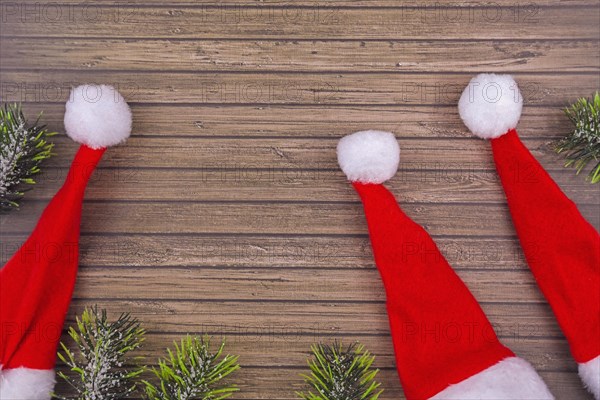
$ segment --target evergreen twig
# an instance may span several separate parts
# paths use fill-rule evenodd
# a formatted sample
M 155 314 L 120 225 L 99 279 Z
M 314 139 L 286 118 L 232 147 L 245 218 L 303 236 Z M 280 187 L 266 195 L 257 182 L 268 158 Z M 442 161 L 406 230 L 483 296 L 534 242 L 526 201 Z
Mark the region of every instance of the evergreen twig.
M 558 142 L 556 146 L 556 152 L 560 154 L 564 153 L 566 158 L 565 167 L 574 167 L 577 175 L 591 162 L 596 162 L 588 175 L 589 180 L 593 183 L 600 183 L 600 93 L 596 92 L 595 96 L 591 99 L 582 98 L 572 105 L 564 110 L 565 113 L 574 125 L 574 130 L 566 137 Z
M 147 381 L 143 381 L 146 389 L 146 397 L 151 400 L 189 400 L 193 399 L 210 400 L 224 399 L 232 395 L 232 393 L 238 390 L 235 385 L 221 383 L 222 379 L 239 369 L 237 361 L 238 356 L 223 355 L 225 343 L 223 342 L 214 354 L 210 349 L 210 339 L 206 337 L 202 338 L 188 336 L 182 340 L 180 345 L 174 342 L 175 350 L 167 349 L 168 355 L 167 359 L 159 361 L 158 369 L 151 370 L 159 382 L 158 387 Z
M 58 352 L 58 356 L 76 375 L 75 379 L 62 372 L 57 373 L 77 392 L 76 400 L 112 400 L 121 399 L 133 393 L 136 389 L 136 379 L 146 368 L 141 366 L 127 367 L 124 362 L 132 362 L 131 358 L 126 359 L 127 353 L 140 347 L 144 339 L 145 332 L 138 320 L 132 317 L 128 313 L 124 313 L 114 322 L 109 322 L 105 310 L 100 311 L 95 307 L 91 309 L 85 309 L 81 317 L 76 319 L 77 329 L 70 327 L 69 335 L 78 347 L 79 355 L 75 355 L 65 344 L 61 342 L 62 352 Z M 62 399 L 68 399 L 64 397 L 56 396 Z M 133 361 L 140 360 L 134 357 Z
M 33 125 L 29 126 L 19 104 L 4 104 L 0 109 L 0 211 L 4 211 L 17 208 L 27 186 L 35 185 L 34 175 L 40 172 L 40 163 L 52 155 L 51 151 L 53 147 L 52 143 L 47 142 L 48 138 L 56 134 L 56 132 L 47 132 L 45 125 L 38 125 L 41 113 Z
M 306 393 L 296 392 L 299 397 L 306 400 L 377 400 L 383 391 L 379 389 L 381 384 L 375 380 L 379 370 L 371 368 L 375 358 L 362 345 L 355 343 L 345 348 L 337 341 L 332 345 L 317 344 L 311 347 L 313 357 L 307 362 L 311 371 L 311 375 L 303 375 L 305 382 L 314 388 L 316 392 L 310 391 Z

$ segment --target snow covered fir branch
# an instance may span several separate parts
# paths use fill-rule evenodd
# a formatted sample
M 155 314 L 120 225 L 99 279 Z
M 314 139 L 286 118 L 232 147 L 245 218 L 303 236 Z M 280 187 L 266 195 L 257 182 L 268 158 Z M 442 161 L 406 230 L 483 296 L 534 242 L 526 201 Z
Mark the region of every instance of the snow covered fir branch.
M 303 375 L 306 384 L 310 386 L 312 390 L 296 393 L 300 398 L 306 400 L 377 400 L 384 390 L 378 388 L 382 385 L 376 379 L 379 370 L 372 368 L 375 358 L 360 344 L 354 343 L 346 347 L 340 342 L 335 341 L 332 345 L 319 344 L 311 346 L 312 356 L 307 363 L 310 369 L 310 375 Z
M 127 398 L 137 398 L 149 400 L 219 400 L 228 398 L 239 390 L 231 378 L 239 368 L 238 356 L 225 353 L 225 342 L 221 341 L 217 346 L 212 346 L 210 337 L 188 335 L 166 350 L 166 356 L 158 361 L 158 365 L 152 369 L 142 365 L 144 358 L 135 354 L 143 345 L 146 333 L 139 320 L 124 312 L 115 321 L 109 320 L 106 310 L 95 307 L 85 309 L 68 332 L 72 342 L 68 344 L 61 342 L 58 356 L 67 369 L 59 370 L 58 377 L 66 383 L 54 397 L 63 400 L 113 400 Z M 377 400 L 383 391 L 376 379 L 379 370 L 372 367 L 375 359 L 361 344 L 355 343 L 345 346 L 336 340 L 332 345 L 318 344 L 311 346 L 311 355 L 308 360 L 310 375 L 301 375 L 309 388 L 306 393 L 296 392 L 299 398 L 309 400 Z
M 149 369 L 142 365 L 143 357 L 132 355 L 133 351 L 140 348 L 144 342 L 145 332 L 138 320 L 127 313 L 123 313 L 114 321 L 109 320 L 106 309 L 100 310 L 95 306 L 84 310 L 81 316 L 76 318 L 75 327 L 70 327 L 68 331 L 74 350 L 62 341 L 58 357 L 70 371 L 59 371 L 57 376 L 68 384 L 62 389 L 69 394 L 57 393 L 53 397 L 64 400 L 113 400 L 127 398 L 142 398 L 150 400 L 214 400 L 225 399 L 238 390 L 235 385 L 226 382 L 229 375 L 239 369 L 238 357 L 224 354 L 225 342 L 221 343 L 215 350 L 211 350 L 210 338 L 206 337 L 186 336 L 179 343 L 174 343 L 174 350 L 167 349 L 167 357 L 158 361 L 158 367 Z
M 25 190 L 35 184 L 34 175 L 40 172 L 40 166 L 43 161 L 51 157 L 53 144 L 48 142 L 48 138 L 56 134 L 56 132 L 49 132 L 44 125 L 39 125 L 41 114 L 33 124 L 29 125 L 20 105 L 16 104 L 4 104 L 0 109 L 0 211 L 5 211 L 19 207 L 19 201 L 23 196 Z
M 595 163 L 588 175 L 588 179 L 593 183 L 600 183 L 600 93 L 596 92 L 595 96 L 591 99 L 582 98 L 569 107 L 564 110 L 566 115 L 574 125 L 573 131 L 556 145 L 556 152 L 564 155 L 566 159 L 565 167 L 574 167 L 578 175 L 590 162 Z
M 167 349 L 168 357 L 159 361 L 158 367 L 151 370 L 158 385 L 144 380 L 146 398 L 150 400 L 190 400 L 194 399 L 209 400 L 215 400 L 224 399 L 232 395 L 238 389 L 236 385 L 226 382 L 226 378 L 240 368 L 237 356 L 224 355 L 224 341 L 220 344 L 216 351 L 211 351 L 210 339 L 206 337 L 201 338 L 188 336 L 181 340 L 180 344 L 174 343 L 175 350 Z
M 145 332 L 138 320 L 127 313 L 121 314 L 115 322 L 108 321 L 106 310 L 98 311 L 97 306 L 83 311 L 81 318 L 76 318 L 76 328 L 72 327 L 68 330 L 69 335 L 77 347 L 77 354 L 70 350 L 65 343 L 61 342 L 61 350 L 58 354 L 59 359 L 67 365 L 75 376 L 69 376 L 63 372 L 58 373 L 59 377 L 66 381 L 77 395 L 73 397 L 55 396 L 61 399 L 94 400 L 114 400 L 124 398 L 134 393 L 137 387 L 136 379 L 146 368 L 135 364 L 142 360 L 138 357 L 127 357 L 130 352 L 139 348 L 143 344 Z

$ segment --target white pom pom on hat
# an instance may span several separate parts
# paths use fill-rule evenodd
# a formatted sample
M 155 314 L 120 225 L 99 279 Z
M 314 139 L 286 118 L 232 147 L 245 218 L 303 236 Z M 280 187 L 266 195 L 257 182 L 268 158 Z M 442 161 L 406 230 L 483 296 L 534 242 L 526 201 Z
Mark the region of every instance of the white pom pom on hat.
M 342 170 L 350 181 L 354 182 L 379 184 L 388 180 L 394 176 L 398 168 L 399 162 L 400 149 L 397 141 L 394 135 L 388 132 L 372 130 L 367 130 L 354 133 L 344 137 L 338 142 L 337 151 L 338 162 Z
M 104 148 L 118 144 L 124 141 L 129 137 L 132 127 L 132 113 L 123 96 L 112 86 L 102 85 L 82 85 L 72 89 L 70 97 L 66 104 L 66 109 L 64 117 L 64 123 L 67 135 L 77 142 L 94 149 Z
M 515 81 L 510 75 L 480 74 L 473 78 L 464 90 L 458 104 L 460 117 L 472 133 L 483 139 L 491 139 L 499 137 L 516 127 L 522 111 L 522 97 Z

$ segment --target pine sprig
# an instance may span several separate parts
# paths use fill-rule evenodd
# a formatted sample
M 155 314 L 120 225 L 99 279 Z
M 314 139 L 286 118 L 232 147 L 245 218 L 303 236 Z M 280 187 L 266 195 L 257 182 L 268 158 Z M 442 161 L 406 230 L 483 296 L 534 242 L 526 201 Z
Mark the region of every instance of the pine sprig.
M 148 381 L 143 381 L 146 389 L 146 397 L 151 400 L 189 400 L 193 399 L 210 400 L 224 399 L 232 395 L 232 393 L 238 390 L 235 385 L 221 383 L 221 380 L 240 368 L 237 362 L 238 356 L 223 355 L 225 343 L 223 341 L 217 351 L 213 353 L 210 349 L 210 339 L 206 337 L 202 338 L 188 336 L 182 340 L 180 345 L 174 342 L 175 350 L 167 349 L 168 358 L 164 360 L 159 360 L 159 368 L 151 370 L 160 383 L 156 386 Z
M 76 400 L 112 400 L 121 399 L 136 391 L 136 379 L 146 368 L 138 366 L 126 367 L 125 362 L 131 362 L 132 358 L 126 358 L 127 353 L 140 347 L 144 339 L 145 332 L 138 320 L 123 312 L 115 322 L 109 322 L 105 310 L 100 311 L 95 307 L 91 309 L 85 309 L 81 317 L 76 319 L 77 329 L 70 327 L 69 334 L 77 346 L 79 351 L 78 357 L 61 341 L 62 353 L 58 352 L 58 357 L 76 374 L 76 378 L 72 378 L 61 372 L 57 373 L 77 392 Z M 63 400 L 68 398 L 57 396 Z
M 355 343 L 345 348 L 337 341 L 332 345 L 317 344 L 311 347 L 313 358 L 307 362 L 311 371 L 311 375 L 303 375 L 305 382 L 314 388 L 317 392 L 310 391 L 306 393 L 296 392 L 299 397 L 306 400 L 377 400 L 383 391 L 378 389 L 381 384 L 374 379 L 380 370 L 371 368 L 375 358 L 362 345 Z
M 574 130 L 566 137 L 557 143 L 556 150 L 558 154 L 564 153 L 566 158 L 565 167 L 574 167 L 577 175 L 591 162 L 595 162 L 595 165 L 590 172 L 588 176 L 592 183 L 596 183 L 600 182 L 600 93 L 597 91 L 593 99 L 582 98 L 572 105 L 564 110 L 565 113 L 574 125 Z
M 29 126 L 19 104 L 4 104 L 0 109 L 0 210 L 8 210 L 18 208 L 18 203 L 24 194 L 25 187 L 35 184 L 34 175 L 40 172 L 40 163 L 52 155 L 51 151 L 53 147 L 52 143 L 47 142 L 48 138 L 56 134 L 56 132 L 47 132 L 45 125 L 38 125 L 41 114 L 33 125 Z

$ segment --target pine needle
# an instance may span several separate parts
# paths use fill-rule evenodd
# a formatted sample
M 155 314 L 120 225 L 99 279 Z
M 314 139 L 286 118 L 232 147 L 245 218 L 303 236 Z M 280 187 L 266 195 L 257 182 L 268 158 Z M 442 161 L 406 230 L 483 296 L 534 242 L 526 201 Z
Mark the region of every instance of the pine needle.
M 556 152 L 565 156 L 565 167 L 572 167 L 576 169 L 576 174 L 581 173 L 590 162 L 594 164 L 588 175 L 588 179 L 594 184 L 600 182 L 600 95 L 597 91 L 593 99 L 581 98 L 573 105 L 563 110 L 574 126 L 574 130 L 566 137 L 557 143 L 556 148 Z
M 136 389 L 136 378 L 144 371 L 145 367 L 126 365 L 138 359 L 126 358 L 127 353 L 140 347 L 144 339 L 145 331 L 141 327 L 137 319 L 133 318 L 127 313 L 122 314 L 115 322 L 108 322 L 106 310 L 100 311 L 95 307 L 91 309 L 85 309 L 81 317 L 76 320 L 77 330 L 73 326 L 69 330 L 69 335 L 77 345 L 78 355 L 74 354 L 65 344 L 61 342 L 62 352 L 58 352 L 59 359 L 69 367 L 75 378 L 59 371 L 58 376 L 67 382 L 78 395 L 67 399 L 88 400 L 114 400 L 121 399 L 133 393 Z M 56 395 L 62 400 L 68 398 Z
M 379 388 L 381 384 L 375 380 L 379 370 L 371 368 L 375 358 L 361 345 L 356 343 L 344 348 L 342 344 L 336 341 L 333 345 L 318 344 L 311 347 L 313 358 L 308 361 L 308 365 L 311 372 L 310 375 L 303 375 L 305 382 L 313 388 L 315 392 L 311 390 L 306 393 L 297 392 L 298 397 L 305 400 L 377 400 L 383 391 Z
M 201 338 L 188 336 L 181 340 L 180 344 L 174 343 L 175 350 L 167 349 L 168 357 L 159 361 L 158 369 L 151 370 L 159 382 L 158 387 L 147 381 L 143 381 L 146 391 L 146 398 L 152 400 L 190 400 L 194 399 L 207 400 L 218 400 L 230 397 L 238 388 L 234 385 L 220 382 L 225 378 L 240 368 L 237 362 L 238 356 L 223 355 L 225 343 L 223 341 L 215 353 L 210 351 L 210 339 L 206 337 Z
M 47 142 L 48 138 L 56 134 L 56 132 L 47 132 L 45 125 L 38 125 L 41 114 L 33 125 L 29 125 L 19 104 L 4 104 L 0 109 L 0 212 L 18 208 L 20 199 L 24 196 L 24 192 L 36 183 L 32 176 L 40 172 L 40 166 L 43 161 L 51 157 L 52 143 Z

